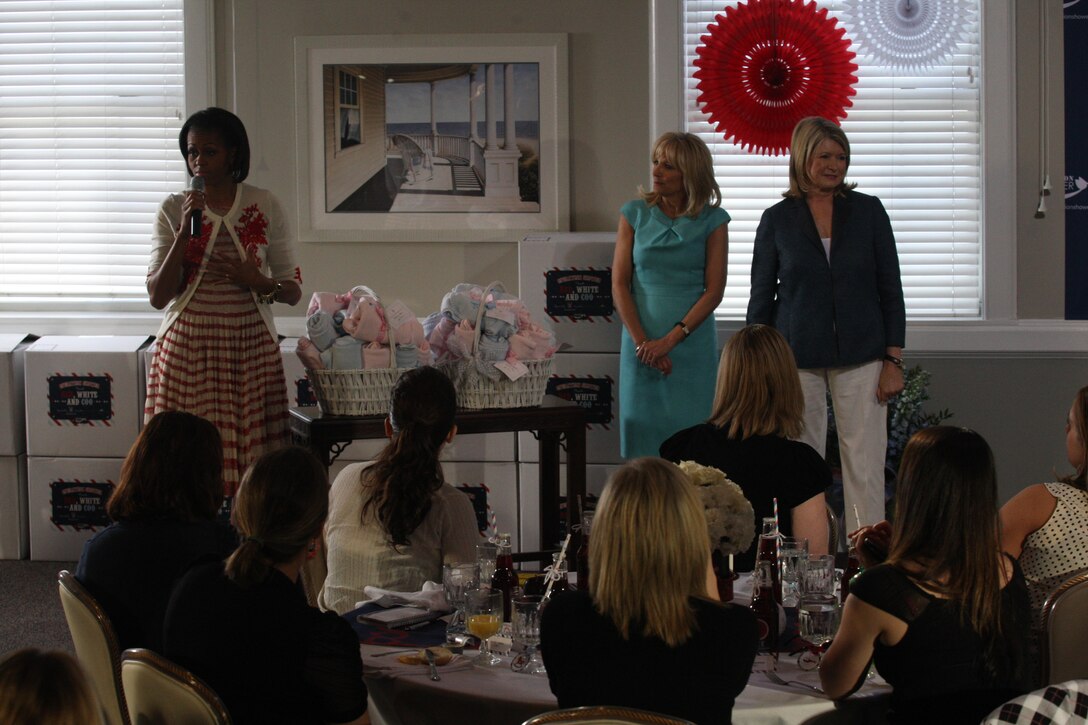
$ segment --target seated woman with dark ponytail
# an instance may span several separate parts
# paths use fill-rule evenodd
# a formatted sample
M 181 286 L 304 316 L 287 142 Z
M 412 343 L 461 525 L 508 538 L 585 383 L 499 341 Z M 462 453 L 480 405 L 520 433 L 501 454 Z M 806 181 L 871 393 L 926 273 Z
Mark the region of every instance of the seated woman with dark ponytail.
M 404 372 L 391 393 L 390 413 L 385 422 L 389 442 L 373 462 L 348 465 L 335 479 L 330 497 L 330 516 L 325 532 L 328 572 L 319 600 L 320 607 L 342 613 L 353 610 L 368 585 L 396 591 L 419 591 L 426 580 L 441 582 L 442 564 L 474 560 L 479 530 L 469 497 L 445 482 L 439 457 L 443 446 L 455 437 L 456 391 L 448 378 L 434 368 L 424 367 Z
M 358 640 L 350 625 L 339 616 L 310 607 L 297 581 L 306 558 L 316 554 L 328 508 L 328 485 L 324 467 L 306 448 L 287 447 L 262 455 L 245 474 L 235 500 L 234 521 L 243 541 L 226 562 L 213 562 L 195 567 L 178 582 L 168 606 L 164 631 L 164 654 L 207 682 L 224 701 L 236 725 L 248 723 L 369 723 Z

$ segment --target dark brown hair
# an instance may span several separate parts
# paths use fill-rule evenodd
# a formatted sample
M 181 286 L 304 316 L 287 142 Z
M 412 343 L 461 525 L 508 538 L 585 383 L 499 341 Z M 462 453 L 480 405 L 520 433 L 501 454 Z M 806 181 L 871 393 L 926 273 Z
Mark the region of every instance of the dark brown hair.
M 213 520 L 221 506 L 224 494 L 222 474 L 223 452 L 220 435 L 214 423 L 188 412 L 168 411 L 158 413 L 144 426 L 123 463 L 119 482 L 107 503 L 107 514 L 115 521 L 167 518 L 183 521 Z
M 431 496 L 443 486 L 444 479 L 439 459 L 441 448 L 454 424 L 456 408 L 456 391 L 448 377 L 431 366 L 409 370 L 400 376 L 391 394 L 389 419 L 393 432 L 392 438 L 369 467 L 365 468 L 360 475 L 363 499 L 361 519 L 364 524 L 372 514 L 387 532 L 389 542 L 393 547 L 408 545 L 410 536 L 425 518 L 431 507 Z
M 91 725 L 104 722 L 97 698 L 87 676 L 74 657 L 63 651 L 43 651 L 33 648 L 26 648 L 11 653 L 0 659 L 0 721 L 6 725 Z
M 1073 427 L 1082 446 L 1088 443 L 1088 385 L 1078 390 L 1072 408 L 1072 418 L 1069 422 Z M 1087 453 L 1073 475 L 1058 477 L 1063 482 L 1083 490 L 1088 489 L 1088 455 Z
M 275 565 L 289 561 L 305 548 L 313 538 L 319 537 L 328 512 L 328 480 L 325 468 L 309 449 L 298 446 L 289 446 L 263 454 L 245 473 L 235 499 L 232 519 L 243 541 L 227 560 L 225 570 L 228 577 L 245 589 L 263 582 Z
M 242 182 L 248 177 L 251 153 L 247 132 L 240 118 L 227 110 L 216 107 L 209 107 L 191 115 L 184 124 L 179 134 L 179 144 L 183 158 L 188 159 L 188 135 L 191 130 L 217 133 L 221 136 L 223 144 L 234 153 L 232 169 L 232 177 L 235 182 Z M 186 169 L 191 177 L 193 173 L 186 162 Z

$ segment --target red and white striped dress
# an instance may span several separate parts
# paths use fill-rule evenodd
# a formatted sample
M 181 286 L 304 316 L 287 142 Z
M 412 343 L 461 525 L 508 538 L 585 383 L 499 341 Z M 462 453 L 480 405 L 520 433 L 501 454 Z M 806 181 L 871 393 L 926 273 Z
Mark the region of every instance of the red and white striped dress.
M 224 452 L 224 480 L 226 496 L 233 497 L 245 469 L 265 451 L 288 443 L 288 400 L 280 350 L 261 315 L 249 290 L 226 280 L 204 274 L 185 309 L 158 343 L 148 376 L 145 420 L 164 410 L 184 410 L 211 420 L 220 430 Z M 236 246 L 222 224 L 212 252 L 212 260 L 240 259 Z

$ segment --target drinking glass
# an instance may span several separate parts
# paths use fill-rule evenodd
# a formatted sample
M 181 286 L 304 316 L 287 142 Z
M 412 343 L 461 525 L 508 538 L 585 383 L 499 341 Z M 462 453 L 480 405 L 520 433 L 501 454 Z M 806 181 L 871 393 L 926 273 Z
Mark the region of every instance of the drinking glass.
M 481 643 L 479 655 L 471 660 L 474 665 L 484 667 L 493 667 L 501 664 L 502 660 L 490 651 L 488 639 L 499 632 L 503 623 L 503 596 L 500 589 L 481 588 L 467 591 L 465 595 L 465 607 L 467 631 L 472 635 L 480 639 Z
M 808 538 L 788 537 L 782 537 L 779 552 L 781 571 L 782 595 L 782 603 L 784 607 L 798 607 L 803 593 L 805 574 L 808 558 Z
M 543 675 L 547 674 L 543 663 L 536 652 L 540 642 L 540 615 L 544 604 L 542 596 L 522 596 L 513 602 L 513 635 L 514 643 L 524 648 L 524 652 L 516 656 L 511 663 L 511 669 L 517 672 L 534 675 Z
M 492 541 L 476 544 L 476 563 L 478 567 L 478 574 L 480 583 L 485 586 L 489 586 L 496 567 L 498 548 L 496 543 Z
M 835 593 L 836 572 L 832 555 L 809 557 L 804 582 L 804 592 L 802 596 L 799 611 L 799 627 L 802 640 L 806 643 L 806 647 L 798 659 L 799 666 L 803 669 L 813 669 L 818 666 L 823 653 L 836 633 L 839 621 L 839 603 Z
M 831 555 L 816 555 L 808 558 L 804 579 L 804 586 L 803 597 L 819 598 L 824 597 L 833 597 L 835 593 L 835 586 L 838 578 L 835 566 L 835 557 Z
M 446 646 L 456 653 L 460 653 L 467 639 L 467 631 L 465 619 L 465 592 L 478 587 L 477 566 L 474 562 L 461 562 L 443 565 L 443 586 L 446 599 L 449 606 L 453 607 L 454 611 L 450 618 L 446 631 Z

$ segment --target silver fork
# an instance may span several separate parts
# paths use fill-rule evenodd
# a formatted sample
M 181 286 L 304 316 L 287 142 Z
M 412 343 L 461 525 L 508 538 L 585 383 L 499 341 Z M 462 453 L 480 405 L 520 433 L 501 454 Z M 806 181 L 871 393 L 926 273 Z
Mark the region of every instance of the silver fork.
M 764 673 L 768 679 L 777 684 L 784 686 L 792 686 L 806 689 L 822 697 L 827 697 L 821 688 L 800 681 L 790 680 L 785 680 L 778 675 L 774 670 L 768 670 Z

